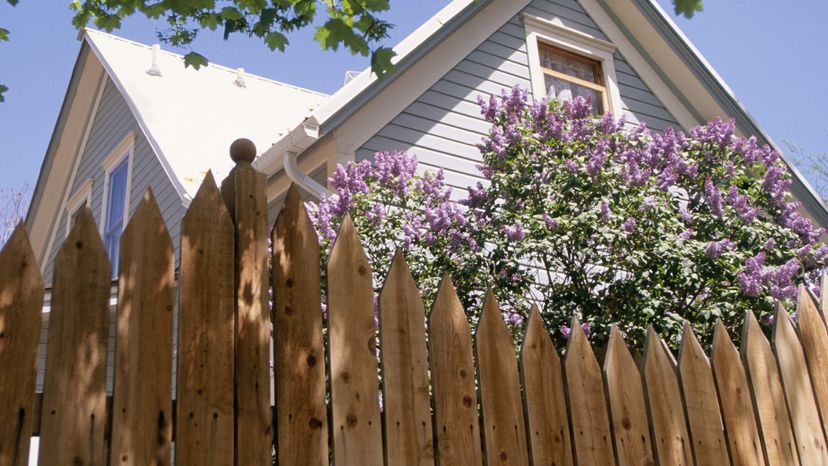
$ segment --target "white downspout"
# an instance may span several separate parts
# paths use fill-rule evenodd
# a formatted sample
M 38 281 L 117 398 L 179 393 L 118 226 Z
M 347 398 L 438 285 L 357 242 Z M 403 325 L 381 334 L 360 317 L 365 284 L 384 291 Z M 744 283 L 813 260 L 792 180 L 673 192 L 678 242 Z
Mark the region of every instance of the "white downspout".
M 289 151 L 283 155 L 283 166 L 288 177 L 298 185 L 317 198 L 321 198 L 330 193 L 326 188 L 300 170 L 297 164 L 297 152 Z
M 319 139 L 319 125 L 315 118 L 310 117 L 295 128 L 285 137 L 265 152 L 253 165 L 270 177 L 280 169 L 284 169 L 289 179 L 305 190 L 318 198 L 330 192 L 326 188 L 308 176 L 299 169 L 297 162 L 298 155 L 308 148 Z

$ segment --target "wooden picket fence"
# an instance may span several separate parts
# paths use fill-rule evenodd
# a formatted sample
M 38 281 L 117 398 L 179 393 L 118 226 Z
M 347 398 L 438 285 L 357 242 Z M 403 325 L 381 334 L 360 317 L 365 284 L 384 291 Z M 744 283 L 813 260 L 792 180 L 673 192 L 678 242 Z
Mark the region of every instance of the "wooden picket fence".
M 751 313 L 747 314 L 741 353 L 719 323 L 710 359 L 687 327 L 677 363 L 660 338 L 651 330 L 640 363 L 636 363 L 617 329 L 613 331 L 602 368 L 576 320 L 562 362 L 534 308 L 518 355 L 493 295 L 489 295 L 474 335 L 449 278 L 445 278 L 428 315 L 402 254 L 396 255 L 379 298 L 379 331 L 375 330 L 372 273 L 350 218 L 345 219 L 327 265 L 328 320 L 321 312 L 319 244 L 296 188 L 291 188 L 272 233 L 272 274 L 268 273 L 265 178 L 240 159 L 220 191 L 209 174 L 183 220 L 179 278 L 174 275 L 174 248 L 151 192 L 145 195 L 121 238 L 114 393 L 108 403 L 105 385 L 110 287 L 110 267 L 90 211 L 82 214 L 62 247 L 55 266 L 43 394 L 34 393 L 43 286 L 25 231 L 20 227 L 0 254 L 0 466 L 27 465 L 30 435 L 40 435 L 40 465 L 239 465 L 286 465 L 605 465 L 828 465 L 825 430 L 828 425 L 828 334 L 820 309 L 805 291 L 800 295 L 797 326 L 780 310 L 771 346 Z M 172 400 L 173 310 L 178 309 L 177 394 Z M 268 307 L 269 275 L 273 286 L 273 335 Z M 271 407 L 270 378 L 275 379 L 275 408 Z M 269 368 L 271 342 L 275 370 Z M 177 285 L 179 306 L 173 306 Z

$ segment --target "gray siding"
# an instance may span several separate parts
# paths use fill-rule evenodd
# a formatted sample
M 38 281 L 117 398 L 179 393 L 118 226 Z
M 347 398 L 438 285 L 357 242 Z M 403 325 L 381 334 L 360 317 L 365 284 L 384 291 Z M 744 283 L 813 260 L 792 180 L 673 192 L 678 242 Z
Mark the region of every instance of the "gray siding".
M 87 179 L 92 179 L 91 208 L 97 223 L 101 224 L 104 183 L 104 171 L 101 165 L 103 161 L 132 130 L 136 135 L 135 141 L 130 198 L 130 215 L 134 212 L 140 202 L 145 191 L 151 188 L 164 218 L 176 249 L 176 265 L 178 260 L 180 222 L 185 212 L 181 199 L 142 132 L 130 109 L 112 82 L 108 81 L 104 90 L 74 182 L 70 192 L 71 197 Z M 58 229 L 53 247 L 48 256 L 44 279 L 49 284 L 52 280 L 54 261 L 66 235 L 68 224 L 65 210 L 61 210 Z
M 448 184 L 460 188 L 474 183 L 479 175 L 475 166 L 480 160 L 480 153 L 476 146 L 487 132 L 490 125 L 481 117 L 477 96 L 500 95 L 503 90 L 518 85 L 527 89 L 531 87 L 524 27 L 518 14 L 499 29 L 361 147 L 356 154 L 357 160 L 370 158 L 375 151 L 396 149 L 415 153 L 424 169 L 443 167 Z M 652 130 L 661 131 L 671 126 L 680 127 L 674 118 L 629 65 L 621 54 L 616 52 L 614 59 L 624 113 L 628 120 L 644 121 Z M 567 26 L 605 40 L 608 39 L 575 0 L 535 0 L 523 10 L 530 14 L 550 19 L 558 18 Z

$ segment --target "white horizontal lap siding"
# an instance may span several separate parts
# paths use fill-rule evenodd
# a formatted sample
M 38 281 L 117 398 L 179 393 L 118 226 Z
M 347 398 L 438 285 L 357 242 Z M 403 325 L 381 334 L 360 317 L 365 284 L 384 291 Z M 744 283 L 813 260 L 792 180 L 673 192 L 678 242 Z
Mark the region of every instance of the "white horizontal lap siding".
M 97 223 L 101 224 L 102 205 L 104 196 L 104 170 L 101 162 L 132 132 L 135 136 L 130 198 L 130 215 L 135 211 L 146 189 L 151 187 L 168 228 L 176 251 L 176 265 L 178 260 L 178 251 L 180 240 L 180 222 L 185 211 L 180 198 L 140 129 L 128 106 L 112 82 L 108 80 L 97 112 L 69 194 L 74 194 L 86 181 L 91 179 L 93 183 L 91 194 L 91 208 Z M 47 283 L 51 283 L 55 258 L 65 236 L 67 227 L 67 217 L 65 209 L 60 209 L 59 228 L 52 249 L 49 253 L 44 278 Z
M 416 154 L 423 169 L 444 168 L 448 185 L 455 187 L 454 196 L 465 195 L 465 188 L 481 179 L 476 166 L 482 160 L 477 145 L 488 132 L 490 125 L 482 118 L 477 100 L 479 96 L 499 95 L 515 85 L 530 89 L 528 58 L 524 27 L 518 14 L 500 28 L 363 145 L 355 154 L 357 160 L 370 159 L 375 151 L 400 150 Z M 671 126 L 679 127 L 674 118 L 629 65 L 620 52 L 615 52 L 614 59 L 622 103 L 622 111 L 630 122 L 644 121 L 652 130 L 661 131 Z M 565 26 L 604 40 L 608 40 L 576 0 L 535 0 L 523 10 L 528 14 L 549 19 L 557 18 Z

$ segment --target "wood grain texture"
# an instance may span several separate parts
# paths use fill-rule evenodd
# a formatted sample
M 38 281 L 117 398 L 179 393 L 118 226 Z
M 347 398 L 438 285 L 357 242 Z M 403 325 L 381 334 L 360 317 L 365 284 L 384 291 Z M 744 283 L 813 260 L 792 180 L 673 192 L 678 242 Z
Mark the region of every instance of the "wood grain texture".
M 425 312 L 420 294 L 402 253 L 398 250 L 393 260 L 380 296 L 380 311 L 379 318 L 384 410 L 385 448 L 385 464 L 418 465 L 434 465 L 434 459 L 431 408 L 429 396 L 428 361 L 425 333 Z
M 268 288 L 267 201 L 265 192 L 266 178 L 249 164 L 239 163 L 232 170 L 221 186 L 222 195 L 235 225 L 235 288 L 236 311 L 235 318 L 235 366 L 236 464 L 254 466 L 272 466 L 272 418 L 270 406 L 270 323 Z
M 180 312 L 178 328 L 178 370 L 175 460 L 178 465 L 195 465 L 202 464 L 232 466 L 234 457 L 234 402 L 233 398 L 234 354 L 234 227 L 212 175 L 209 171 L 182 221 L 180 276 L 179 282 Z
M 440 465 L 462 465 L 477 466 L 482 465 L 482 456 L 474 372 L 471 330 L 464 310 L 449 277 L 445 275 L 442 280 L 428 320 L 429 346 L 433 395 L 434 416 L 433 420 L 436 443 L 435 448 Z
M 606 389 L 612 423 L 618 466 L 642 466 L 655 464 L 651 442 L 649 423 L 640 372 L 617 326 L 613 326 L 610 337 L 604 365 L 604 376 L 606 380 Z
M 317 236 L 306 211 L 297 187 L 292 184 L 276 221 L 273 233 L 274 343 L 274 353 L 277 414 L 277 437 L 279 464 L 318 466 L 328 464 L 328 422 L 325 395 L 326 390 L 320 284 L 320 254 Z
M 42 412 L 39 463 L 45 465 L 105 465 L 104 430 L 106 422 L 106 375 L 111 268 L 91 210 L 84 208 L 56 257 L 51 302 Z
M 119 275 L 116 352 L 111 453 L 110 464 L 128 466 L 165 465 L 170 464 L 171 424 L 172 313 L 173 309 L 174 264 L 173 246 L 152 192 L 147 190 L 120 239 Z
M 778 368 L 770 345 L 753 313 L 747 310 L 745 320 L 741 350 L 741 355 L 751 388 L 759 432 L 762 439 L 768 466 L 800 464 Z
M 828 333 L 816 305 L 805 289 L 800 288 L 798 307 L 799 316 L 797 324 L 802 346 L 807 363 L 816 401 L 821 417 L 824 431 L 828 426 Z
M 715 384 L 710 363 L 689 324 L 685 322 L 679 356 L 678 367 L 689 427 L 697 466 L 725 466 L 730 464 Z
M 533 465 L 545 465 L 568 466 L 573 465 L 571 437 L 567 415 L 563 377 L 560 359 L 544 326 L 542 318 L 536 306 L 532 306 L 521 350 L 520 367 L 522 383 L 524 388 L 525 410 L 530 457 Z
M 645 391 L 653 436 L 654 450 L 659 464 L 681 466 L 693 465 L 693 454 L 682 402 L 681 393 L 676 375 L 676 368 L 663 343 L 650 326 L 645 344 L 644 364 L 642 368 Z
M 529 465 L 526 439 L 525 424 L 520 394 L 520 388 L 512 334 L 506 326 L 493 293 L 490 289 L 487 294 L 475 337 L 475 348 L 477 364 L 485 456 L 488 465 L 504 464 L 515 465 Z
M 33 402 L 35 394 L 35 379 L 37 368 L 37 357 L 44 289 L 37 262 L 22 224 L 17 226 L 0 253 L 0 375 L 0 452 L 0 466 L 24 466 L 28 464 L 30 436 L 33 420 Z
M 570 336 L 564 364 L 566 377 L 567 394 L 576 462 L 579 466 L 602 466 L 615 464 L 609 421 L 601 369 L 590 345 L 577 319 L 573 318 Z
M 794 434 L 797 442 L 799 456 L 802 464 L 813 465 L 828 465 L 828 452 L 826 448 L 825 438 L 812 388 L 805 357 L 795 330 L 787 311 L 780 306 L 777 312 L 774 330 L 774 346 L 786 397 Z
M 383 463 L 383 453 L 379 407 L 373 297 L 372 272 L 350 217 L 345 216 L 330 256 L 327 273 L 328 284 L 329 339 L 331 374 L 331 387 L 334 463 L 341 465 L 379 465 Z
M 717 320 L 714 333 L 714 341 L 711 356 L 711 364 L 721 409 L 723 423 L 726 430 L 730 456 L 733 466 L 765 466 L 765 460 L 756 422 L 749 384 L 738 352 L 721 320 Z

